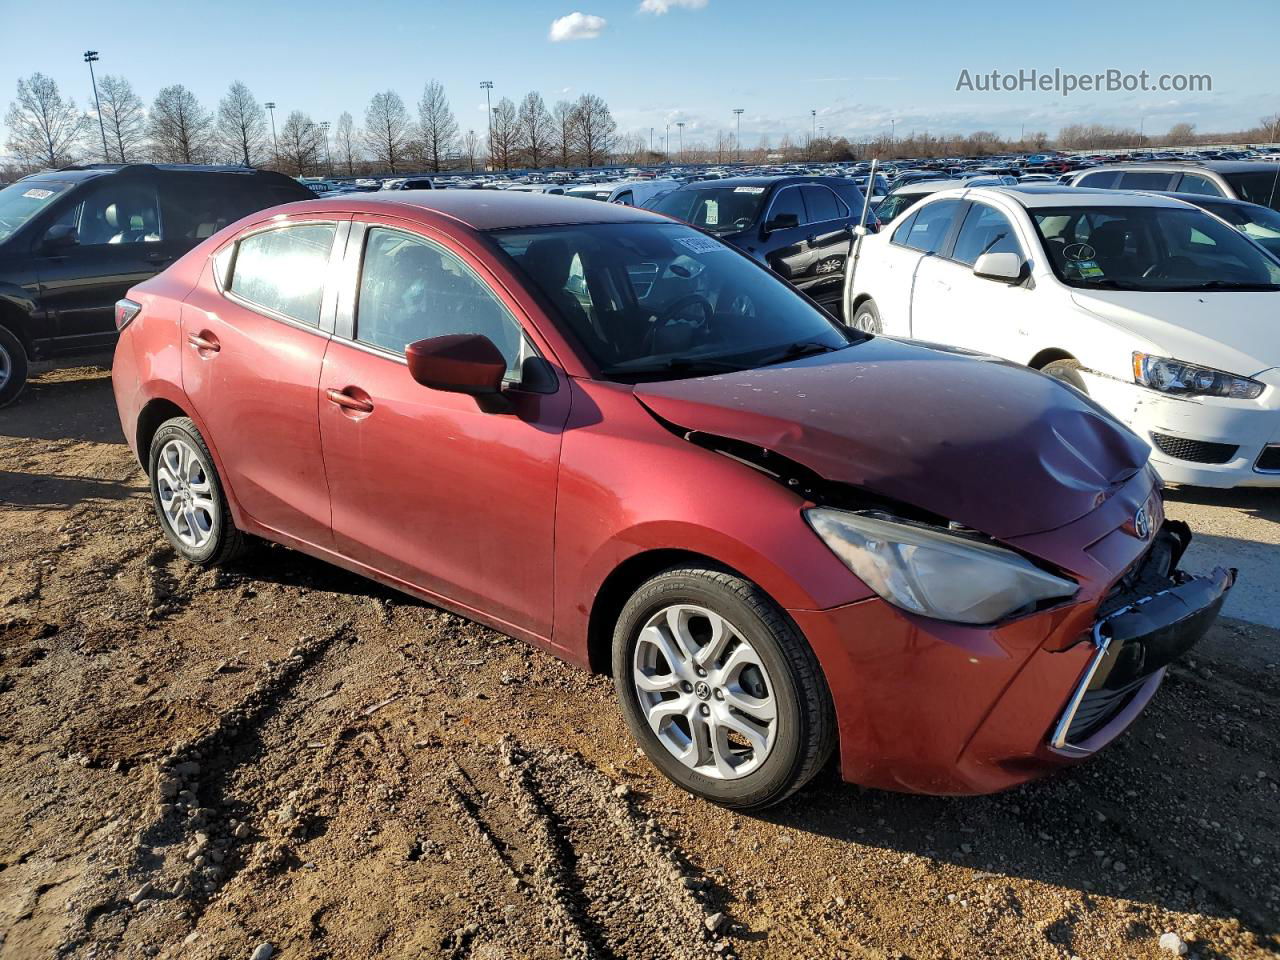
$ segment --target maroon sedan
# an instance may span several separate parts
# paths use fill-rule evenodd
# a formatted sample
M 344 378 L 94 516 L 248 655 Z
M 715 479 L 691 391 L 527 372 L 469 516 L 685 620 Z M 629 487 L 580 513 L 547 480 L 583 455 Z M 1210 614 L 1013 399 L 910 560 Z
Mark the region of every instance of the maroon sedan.
M 537 195 L 433 190 L 431 194 L 360 195 L 281 206 L 226 228 L 119 303 L 114 388 L 125 434 L 147 472 L 163 534 L 193 564 L 229 562 L 252 535 L 280 542 L 477 620 L 594 670 L 611 672 L 628 726 L 656 766 L 684 788 L 722 804 L 746 808 L 776 802 L 806 783 L 836 748 L 844 778 L 865 785 L 937 794 L 997 791 L 1092 754 L 1127 727 L 1160 686 L 1167 663 L 1202 636 L 1233 582 L 1231 570 L 1193 578 L 1176 569 L 1190 534 L 1166 520 L 1145 444 L 1079 393 L 1023 367 L 846 330 L 755 262 L 693 229 L 632 208 Z

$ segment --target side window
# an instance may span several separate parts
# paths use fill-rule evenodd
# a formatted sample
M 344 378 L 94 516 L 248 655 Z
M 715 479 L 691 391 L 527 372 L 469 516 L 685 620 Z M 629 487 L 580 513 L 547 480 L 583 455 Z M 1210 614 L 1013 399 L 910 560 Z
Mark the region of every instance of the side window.
M 972 266 L 982 254 L 1009 252 L 1023 255 L 1012 224 L 1003 213 L 985 204 L 975 203 L 970 209 L 958 234 L 952 258 Z
M 1214 182 L 1207 178 L 1196 174 L 1182 174 L 1181 179 L 1175 189 L 1179 192 L 1222 197 L 1223 193 Z
M 1167 173 L 1143 172 L 1123 172 L 1119 180 L 1119 188 L 1130 190 L 1168 190 L 1174 175 Z
M 1086 174 L 1079 179 L 1075 185 L 1080 187 L 1109 189 L 1115 187 L 1120 172 L 1113 170 Z
M 961 203 L 959 199 L 944 199 L 922 206 L 910 224 L 910 228 L 902 241 L 906 246 L 928 253 L 936 253 L 941 249 L 950 230 Z M 903 233 L 900 229 L 894 239 L 898 239 Z
M 630 206 L 634 206 L 635 203 L 633 191 L 627 190 L 617 196 L 613 202 L 621 205 Z
M 406 346 L 419 340 L 455 334 L 480 334 L 489 337 L 507 359 L 509 379 L 518 377 L 523 355 L 523 334 L 517 322 L 484 282 L 456 256 L 427 241 L 385 228 L 372 228 L 368 234 L 358 295 L 355 337 L 358 341 L 402 355 Z
M 326 272 L 336 232 L 335 224 L 310 223 L 283 227 L 251 235 L 240 241 L 233 263 L 230 290 L 245 300 L 302 323 L 318 327 Z
M 801 190 L 808 215 L 807 222 L 814 223 L 819 223 L 842 219 L 847 215 L 843 210 L 843 205 L 837 196 L 827 187 L 815 184 L 802 186 Z
M 768 221 L 774 221 L 780 216 L 794 215 L 798 225 L 806 222 L 807 216 L 802 199 L 800 188 L 790 186 L 785 187 L 775 194 L 772 199 L 768 216 Z
M 58 218 L 57 224 L 74 226 L 79 246 L 93 246 L 161 242 L 164 237 L 156 191 L 153 185 L 111 177 L 91 187 Z
M 898 245 L 906 245 L 911 230 L 917 214 L 913 212 L 897 226 L 891 238 L 891 242 Z

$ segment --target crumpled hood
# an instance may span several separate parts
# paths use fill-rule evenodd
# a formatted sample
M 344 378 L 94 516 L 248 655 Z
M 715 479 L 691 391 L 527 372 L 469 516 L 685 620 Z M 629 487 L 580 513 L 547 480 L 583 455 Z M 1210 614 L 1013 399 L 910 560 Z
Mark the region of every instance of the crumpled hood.
M 1025 367 L 923 345 L 878 337 L 836 352 L 732 374 L 636 385 L 635 396 L 658 416 L 684 429 L 718 435 L 767 449 L 799 463 L 830 481 L 850 484 L 936 514 L 1002 540 L 1057 528 L 1090 512 L 1147 463 L 1148 446 L 1088 398 Z
M 1086 290 L 1072 290 L 1072 299 L 1082 308 L 1153 343 L 1167 356 L 1249 377 L 1280 364 L 1280 292 L 1248 291 L 1189 292 Z

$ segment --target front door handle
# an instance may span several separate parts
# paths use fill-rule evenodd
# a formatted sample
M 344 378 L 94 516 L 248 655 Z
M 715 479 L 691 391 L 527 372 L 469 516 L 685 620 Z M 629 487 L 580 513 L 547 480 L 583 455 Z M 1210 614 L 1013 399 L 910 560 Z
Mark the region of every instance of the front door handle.
M 329 401 L 345 409 L 361 413 L 371 413 L 375 407 L 371 401 L 360 399 L 342 391 L 330 388 L 326 390 L 326 396 Z
M 176 258 L 173 254 L 158 252 L 146 254 L 145 258 L 148 262 L 155 263 L 167 263 Z
M 202 334 L 192 334 L 187 337 L 189 345 L 190 345 L 203 355 L 210 353 L 216 353 L 220 351 L 220 343 L 210 335 L 206 336 Z

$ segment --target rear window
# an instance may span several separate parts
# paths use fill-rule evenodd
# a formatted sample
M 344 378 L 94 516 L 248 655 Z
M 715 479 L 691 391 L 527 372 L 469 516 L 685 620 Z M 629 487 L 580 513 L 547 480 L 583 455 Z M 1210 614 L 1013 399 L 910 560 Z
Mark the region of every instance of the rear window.
M 1267 169 L 1251 172 L 1225 174 L 1225 178 L 1235 192 L 1239 199 L 1280 210 L 1280 165 L 1273 166 L 1268 164 Z
M 276 205 L 311 198 L 312 193 L 300 184 L 296 190 L 287 184 L 274 183 L 257 178 L 238 174 L 182 174 L 164 177 L 160 183 L 167 239 L 183 247 L 192 247 L 245 216 Z
M 336 225 L 331 223 L 308 223 L 274 229 L 251 235 L 240 241 L 232 268 L 230 290 L 243 299 L 288 318 L 313 326 L 318 326 L 326 271 L 336 232 Z

